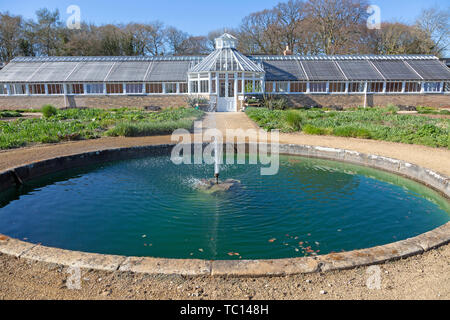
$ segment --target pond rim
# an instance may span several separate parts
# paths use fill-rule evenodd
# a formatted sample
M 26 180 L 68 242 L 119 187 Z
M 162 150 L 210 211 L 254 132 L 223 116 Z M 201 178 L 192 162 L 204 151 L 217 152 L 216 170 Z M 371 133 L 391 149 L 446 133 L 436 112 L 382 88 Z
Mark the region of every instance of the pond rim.
M 450 243 L 450 222 L 441 227 L 413 238 L 373 248 L 330 254 L 321 256 L 268 260 L 213 261 L 207 260 L 130 257 L 87 253 L 47 247 L 37 244 L 32 244 L 0 235 L 0 253 L 18 258 L 61 265 L 69 267 L 109 271 L 116 271 L 163 275 L 256 277 L 273 276 L 281 276 L 341 270 L 384 263 L 420 254 Z M 280 154 L 322 159 L 344 162 L 372 168 L 396 174 L 418 182 L 438 192 L 446 199 L 450 200 L 450 177 L 405 161 L 374 155 L 370 155 L 348 150 L 324 147 L 290 144 L 279 144 Z M 156 155 L 168 155 L 176 144 L 163 144 L 135 147 L 110 149 L 54 158 L 0 172 L 0 192 L 21 184 L 32 179 L 65 170 L 95 164 Z M 247 153 L 258 143 L 247 143 L 243 144 Z M 240 145 L 234 145 L 235 151 Z

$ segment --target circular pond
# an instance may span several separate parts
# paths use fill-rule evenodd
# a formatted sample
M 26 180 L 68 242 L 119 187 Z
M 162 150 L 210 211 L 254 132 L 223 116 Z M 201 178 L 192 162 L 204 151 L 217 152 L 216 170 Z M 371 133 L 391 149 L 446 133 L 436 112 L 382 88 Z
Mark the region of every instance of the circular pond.
M 261 176 L 259 165 L 222 165 L 221 179 L 236 179 L 241 183 L 226 192 L 210 193 L 199 190 L 201 179 L 213 177 L 214 167 L 209 165 L 174 165 L 168 156 L 154 156 L 145 158 L 113 162 L 65 171 L 27 182 L 25 186 L 0 194 L 0 233 L 30 242 L 52 247 L 95 253 L 168 258 L 187 258 L 221 260 L 244 259 L 276 259 L 317 255 L 372 247 L 410 238 L 434 229 L 450 221 L 450 204 L 436 192 L 410 180 L 391 174 L 363 167 L 337 162 L 293 156 L 281 156 L 279 173 L 274 176 Z

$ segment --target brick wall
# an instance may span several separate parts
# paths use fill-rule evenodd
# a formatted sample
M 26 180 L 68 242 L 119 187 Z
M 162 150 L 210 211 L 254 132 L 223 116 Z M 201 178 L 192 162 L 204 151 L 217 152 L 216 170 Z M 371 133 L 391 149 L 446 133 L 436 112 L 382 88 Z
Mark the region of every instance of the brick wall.
M 156 106 L 164 108 L 169 107 L 180 107 L 187 106 L 187 96 L 183 95 L 176 96 L 162 95 L 153 96 L 77 96 L 67 97 L 67 106 L 74 107 L 107 108 L 136 107 Z M 377 95 L 367 95 L 367 106 L 387 106 L 388 104 L 401 105 L 441 107 L 450 107 L 450 95 L 440 94 L 429 94 L 423 95 L 419 94 L 407 95 L 387 95 L 377 94 Z M 362 106 L 364 102 L 364 95 L 325 95 L 284 95 L 293 107 L 320 105 L 325 106 L 336 105 L 346 107 L 353 107 Z M 32 108 L 37 109 L 41 108 L 44 104 L 51 104 L 59 108 L 64 108 L 64 97 L 58 96 L 53 97 L 47 96 L 12 96 L 8 97 L 2 96 L 0 99 L 0 109 L 27 109 Z M 240 109 L 242 102 L 238 100 L 238 110 Z
M 386 106 L 390 104 L 399 105 L 418 106 L 441 107 L 450 107 L 450 95 L 446 94 L 411 94 L 413 95 L 403 94 L 394 95 L 390 94 L 367 95 L 367 106 Z M 325 94 L 321 95 L 284 95 L 293 107 L 309 106 L 320 105 L 325 107 L 327 106 L 336 105 L 346 107 L 356 107 L 364 105 L 364 95 L 343 95 Z
M 187 106 L 187 96 L 181 95 L 177 96 L 161 95 L 153 96 L 75 96 L 67 97 L 66 103 L 67 107 L 111 108 L 156 106 L 164 108 L 169 107 L 182 107 Z M 16 109 L 38 109 L 47 104 L 51 104 L 58 108 L 65 108 L 64 97 L 60 96 L 51 97 L 49 96 L 14 96 L 6 97 L 0 97 L 0 109 L 7 109 L 11 110 Z

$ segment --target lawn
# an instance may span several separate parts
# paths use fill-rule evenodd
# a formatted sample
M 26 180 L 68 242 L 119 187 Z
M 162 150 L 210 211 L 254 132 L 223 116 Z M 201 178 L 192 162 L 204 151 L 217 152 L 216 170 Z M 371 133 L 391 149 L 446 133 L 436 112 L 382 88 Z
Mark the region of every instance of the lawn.
M 327 112 L 323 110 L 270 110 L 263 108 L 247 108 L 246 114 L 261 127 L 267 130 L 278 129 L 282 132 L 301 132 L 314 135 L 329 135 L 398 142 L 409 144 L 416 144 L 434 147 L 450 148 L 450 119 L 433 119 L 423 116 L 403 115 L 397 114 L 395 108 L 361 108 L 349 111 L 338 112 L 334 111 Z
M 39 119 L 19 119 L 9 122 L 0 120 L 0 149 L 10 149 L 37 143 L 55 143 L 63 141 L 67 141 L 99 138 L 105 136 L 125 136 L 129 137 L 165 134 L 169 134 L 175 130 L 181 128 L 190 130 L 193 126 L 193 122 L 203 116 L 203 112 L 190 108 L 166 109 L 160 112 L 146 112 L 142 110 L 122 108 L 113 110 L 91 109 L 75 109 L 59 110 L 53 115 Z

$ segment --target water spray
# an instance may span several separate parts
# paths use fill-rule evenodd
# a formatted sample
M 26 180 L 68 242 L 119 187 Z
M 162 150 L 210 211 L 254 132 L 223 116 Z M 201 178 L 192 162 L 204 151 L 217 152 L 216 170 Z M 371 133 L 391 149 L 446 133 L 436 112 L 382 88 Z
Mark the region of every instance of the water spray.
M 214 175 L 216 180 L 216 184 L 219 184 L 220 169 L 219 162 L 220 164 L 219 154 L 218 150 L 219 150 L 218 140 L 216 136 L 214 145 L 215 159 L 215 175 Z

